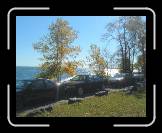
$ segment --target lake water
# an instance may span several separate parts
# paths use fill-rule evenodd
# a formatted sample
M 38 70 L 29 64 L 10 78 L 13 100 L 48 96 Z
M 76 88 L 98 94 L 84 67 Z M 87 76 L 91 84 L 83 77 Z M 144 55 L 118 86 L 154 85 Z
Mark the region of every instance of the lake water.
M 22 84 L 22 80 L 31 80 L 35 78 L 36 74 L 40 73 L 40 69 L 37 67 L 30 67 L 20 66 L 16 66 L 16 91 L 20 91 L 18 90 L 20 89 Z M 77 74 L 88 74 L 88 71 L 84 69 L 78 69 L 77 72 Z M 68 76 L 70 75 L 65 74 L 64 73 L 61 77 L 61 80 L 63 80 L 71 76 Z
M 40 71 L 38 67 L 30 67 L 20 66 L 16 66 L 16 90 L 20 89 L 22 82 L 22 80 L 31 80 L 35 78 L 35 75 L 39 73 Z

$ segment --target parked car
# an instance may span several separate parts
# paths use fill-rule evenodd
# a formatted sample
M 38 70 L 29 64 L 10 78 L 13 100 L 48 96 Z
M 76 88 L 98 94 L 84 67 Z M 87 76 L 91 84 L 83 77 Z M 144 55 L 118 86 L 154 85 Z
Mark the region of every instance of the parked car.
M 145 82 L 144 74 L 142 73 L 131 73 L 133 74 L 127 73 L 118 73 L 116 74 L 112 77 L 108 78 L 108 83 L 107 81 L 106 87 L 111 88 L 121 88 L 131 86 L 138 87 L 140 83 L 140 86 L 144 86 Z
M 133 78 L 137 88 L 140 89 L 144 89 L 146 86 L 146 78 L 144 77 L 144 73 L 133 73 Z
M 17 110 L 21 105 L 21 108 L 31 107 L 43 104 L 49 102 L 55 101 L 57 96 L 57 87 L 56 82 L 52 81 L 48 79 L 37 79 L 33 80 L 24 80 L 22 87 L 23 87 L 23 90 L 16 93 L 17 94 L 16 98 Z
M 107 87 L 110 88 L 121 88 L 132 85 L 134 84 L 134 80 L 132 76 L 133 75 L 131 75 L 128 73 L 118 73 L 116 74 L 112 77 L 109 78 L 107 83 Z
M 87 93 L 99 91 L 97 90 L 102 90 L 106 87 L 105 86 L 103 78 L 95 75 L 77 75 L 68 81 L 62 83 L 59 87 L 59 97 L 62 98 L 67 97 L 65 98 L 70 97 L 78 96 L 80 97 Z
M 144 82 L 144 74 L 142 73 L 133 73 L 133 78 L 135 82 Z

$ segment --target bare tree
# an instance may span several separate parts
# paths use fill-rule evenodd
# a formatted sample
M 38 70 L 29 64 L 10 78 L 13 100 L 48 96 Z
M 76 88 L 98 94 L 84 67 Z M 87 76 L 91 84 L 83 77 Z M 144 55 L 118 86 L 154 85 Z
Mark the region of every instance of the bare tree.
M 119 45 L 118 54 L 116 54 L 120 56 L 120 61 L 119 65 L 121 68 L 122 72 L 127 72 L 132 73 L 134 68 L 133 64 L 134 64 L 135 59 L 137 56 L 139 51 L 142 53 L 144 61 L 145 59 L 145 38 L 146 40 L 145 31 L 145 22 L 143 22 L 140 16 L 122 16 L 118 18 L 118 20 L 112 23 L 108 23 L 106 27 L 106 32 L 104 35 L 104 39 L 106 40 L 111 39 L 115 40 L 118 44 Z

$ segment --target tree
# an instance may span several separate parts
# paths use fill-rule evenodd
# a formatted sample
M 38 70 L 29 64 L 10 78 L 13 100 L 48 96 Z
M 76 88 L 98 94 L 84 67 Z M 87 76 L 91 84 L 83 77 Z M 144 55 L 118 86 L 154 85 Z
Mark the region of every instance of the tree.
M 112 23 L 108 23 L 106 27 L 107 32 L 104 34 L 104 38 L 105 40 L 112 39 L 116 41 L 119 47 L 118 51 L 118 55 L 120 59 L 119 66 L 121 67 L 121 71 L 123 72 L 127 72 L 132 73 L 134 68 L 134 66 L 133 65 L 138 52 L 141 51 L 142 51 L 143 58 L 145 56 L 144 48 L 145 50 L 145 22 L 143 22 L 140 16 L 122 16 L 118 18 L 118 20 Z M 145 59 L 145 58 L 142 59 L 146 60 Z
M 91 45 L 90 46 L 90 50 L 91 48 L 90 52 L 90 56 L 88 57 L 87 58 L 89 62 L 89 66 L 96 75 L 103 76 L 105 75 L 106 62 L 105 61 L 101 54 L 99 46 L 98 48 L 97 45 L 93 44 Z
M 143 63 L 141 64 L 142 66 L 141 65 L 142 69 L 142 71 L 145 75 L 146 67 L 146 22 L 142 20 L 143 19 L 139 16 L 130 16 L 132 17 L 128 17 L 127 29 L 128 29 L 131 34 L 133 34 L 132 39 L 134 48 L 137 49 L 139 50 L 137 51 L 141 54 L 138 54 L 138 59 L 139 57 L 141 61 L 142 60 Z M 138 61 L 137 62 L 138 64 Z
M 115 63 L 116 62 L 117 65 L 118 63 L 117 67 L 118 66 L 117 68 L 119 68 L 121 73 L 130 73 L 131 71 L 130 65 L 130 61 L 129 54 L 128 55 L 127 57 L 126 55 L 126 59 L 124 56 L 121 49 L 119 48 L 114 54 L 115 57 L 116 55 L 115 61 L 116 59 Z M 129 50 L 128 52 L 129 53 Z
M 63 67 L 65 72 L 69 75 L 72 75 L 70 76 L 76 75 L 76 71 L 77 67 L 82 65 L 83 64 L 79 61 L 67 61 L 69 62 L 65 62 Z
M 73 75 L 75 72 L 76 67 L 79 65 L 79 61 L 75 61 L 76 55 L 78 55 L 80 51 L 80 48 L 81 47 L 72 45 L 73 42 L 76 38 L 77 40 L 77 32 L 71 27 L 70 27 L 68 22 L 60 18 L 58 18 L 55 23 L 52 23 L 49 27 L 49 34 L 48 34 L 45 36 L 38 42 L 34 44 L 33 45 L 34 49 L 41 53 L 43 56 L 41 59 L 43 62 L 40 67 L 41 69 L 41 73 L 37 76 L 41 77 L 58 79 L 56 80 L 60 81 L 61 80 L 61 76 L 64 72 Z M 69 70 L 67 69 L 68 67 L 69 69 Z
M 144 63 L 143 56 L 141 55 L 139 55 L 137 59 L 137 61 L 134 65 L 135 69 L 137 69 L 139 72 L 143 72 L 144 70 L 143 71 L 144 67 L 143 69 Z
M 119 17 L 119 18 L 116 22 L 110 23 L 107 24 L 106 27 L 107 32 L 104 35 L 104 39 L 106 40 L 110 38 L 114 40 L 119 44 L 118 55 L 119 57 L 120 55 L 120 61 L 119 63 L 122 71 L 125 72 L 126 72 L 127 68 L 126 69 L 127 65 L 127 59 L 129 58 L 128 55 L 129 52 L 128 47 L 128 39 L 129 41 L 128 37 L 129 37 L 126 27 L 127 19 L 126 17 Z
M 109 65 L 111 61 L 110 55 L 108 49 L 106 47 L 103 51 L 103 54 L 102 54 L 105 61 L 105 68 L 108 70 L 109 66 Z M 107 74 L 106 76 L 110 76 L 109 75 L 108 71 Z M 112 64 L 113 63 L 111 63 L 111 64 Z

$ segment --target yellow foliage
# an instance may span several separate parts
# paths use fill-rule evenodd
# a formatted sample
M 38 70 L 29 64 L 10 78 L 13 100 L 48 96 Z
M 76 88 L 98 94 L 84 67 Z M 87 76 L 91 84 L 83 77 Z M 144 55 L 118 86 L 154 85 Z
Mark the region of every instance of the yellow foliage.
M 65 64 L 64 67 L 64 71 L 68 74 L 72 76 L 76 74 L 76 69 L 78 65 L 78 62 L 69 62 Z

